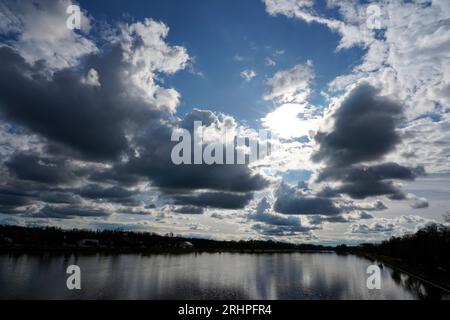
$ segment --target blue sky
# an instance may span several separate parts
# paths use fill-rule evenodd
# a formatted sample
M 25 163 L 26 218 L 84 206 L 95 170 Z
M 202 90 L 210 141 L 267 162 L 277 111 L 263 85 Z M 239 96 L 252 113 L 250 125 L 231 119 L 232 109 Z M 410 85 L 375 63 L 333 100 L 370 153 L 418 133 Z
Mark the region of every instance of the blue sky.
M 258 0 L 234 1 L 209 1 L 205 0 L 183 1 L 174 0 L 136 1 L 127 2 L 115 0 L 109 1 L 107 5 L 100 1 L 81 1 L 83 8 L 98 19 L 114 23 L 125 18 L 131 21 L 138 21 L 148 17 L 166 23 L 170 28 L 168 43 L 184 46 L 195 60 L 194 70 L 203 74 L 205 78 L 188 72 L 180 72 L 166 79 L 167 85 L 174 86 L 181 94 L 181 104 L 178 110 L 179 114 L 187 113 L 193 108 L 204 108 L 229 114 L 256 126 L 260 118 L 273 108 L 272 103 L 261 98 L 268 89 L 266 79 L 274 74 L 277 70 L 290 68 L 295 65 L 310 60 L 315 64 L 316 78 L 313 85 L 315 91 L 311 100 L 317 105 L 325 104 L 319 91 L 326 89 L 327 84 L 337 76 L 350 71 L 359 61 L 363 55 L 363 50 L 357 47 L 347 50 L 335 51 L 341 37 L 320 24 L 310 24 L 282 16 L 274 17 L 267 15 L 264 4 Z M 254 70 L 257 76 L 249 82 L 244 81 L 240 76 L 241 71 L 249 69 Z M 267 57 L 276 62 L 277 66 L 266 66 Z M 238 61 L 235 57 L 241 57 L 243 61 Z

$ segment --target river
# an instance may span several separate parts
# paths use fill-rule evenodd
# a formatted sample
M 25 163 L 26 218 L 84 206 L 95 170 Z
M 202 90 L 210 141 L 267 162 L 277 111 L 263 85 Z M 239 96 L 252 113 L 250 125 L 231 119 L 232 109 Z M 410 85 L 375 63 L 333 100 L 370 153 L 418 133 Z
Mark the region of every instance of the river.
M 250 254 L 226 253 L 181 254 L 179 255 L 170 254 L 154 255 L 105 255 L 101 254 L 85 255 L 18 254 L 0 255 L 0 299 L 196 299 L 287 299 L 291 300 L 304 299 L 403 299 L 450 298 L 443 291 L 408 275 L 386 266 L 381 267 L 381 290 L 368 290 L 366 281 L 369 276 L 366 272 L 372 261 L 352 255 L 340 255 L 333 253 Z M 81 290 L 68 290 L 66 286 L 67 275 L 66 270 L 69 265 L 78 265 L 81 270 Z

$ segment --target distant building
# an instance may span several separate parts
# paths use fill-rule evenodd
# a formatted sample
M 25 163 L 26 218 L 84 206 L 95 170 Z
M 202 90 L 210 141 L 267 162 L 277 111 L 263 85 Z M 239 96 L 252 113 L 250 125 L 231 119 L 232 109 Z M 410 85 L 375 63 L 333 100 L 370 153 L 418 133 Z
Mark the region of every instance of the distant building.
M 194 247 L 194 246 L 191 242 L 185 241 L 180 243 L 180 248 L 186 249 L 190 249 Z
M 77 245 L 83 247 L 99 247 L 100 245 L 100 241 L 95 239 L 82 239 L 77 242 Z

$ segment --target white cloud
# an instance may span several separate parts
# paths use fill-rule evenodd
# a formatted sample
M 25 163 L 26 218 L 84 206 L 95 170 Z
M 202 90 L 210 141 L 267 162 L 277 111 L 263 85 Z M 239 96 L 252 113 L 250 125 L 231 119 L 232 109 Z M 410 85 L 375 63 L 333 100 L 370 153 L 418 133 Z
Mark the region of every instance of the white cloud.
M 348 228 L 348 233 L 365 237 L 361 240 L 370 238 L 370 241 L 379 240 L 384 240 L 389 237 L 394 236 L 402 236 L 406 234 L 411 234 L 416 232 L 427 224 L 430 223 L 434 223 L 434 221 L 420 216 L 408 215 L 404 215 L 390 219 L 382 218 L 374 219 L 374 221 L 366 223 L 364 222 L 360 222 L 352 223 Z
M 311 92 L 310 85 L 314 77 L 313 65 L 311 61 L 304 64 L 299 64 L 288 70 L 280 71 L 276 73 L 272 77 L 267 80 L 267 84 L 271 87 L 271 91 L 264 96 L 264 100 L 275 100 L 279 103 L 305 103 L 307 100 Z
M 256 73 L 254 70 L 245 70 L 241 72 L 240 75 L 243 79 L 247 81 L 251 81 L 254 77 L 256 77 L 257 74 Z
M 327 9 L 338 9 L 340 18 L 327 18 L 325 14 L 319 13 L 313 2 L 304 0 L 263 0 L 270 15 L 283 15 L 310 23 L 322 24 L 342 35 L 337 49 L 342 49 L 357 45 L 366 49 L 362 62 L 349 73 L 340 76 L 330 83 L 331 93 L 338 94 L 349 91 L 361 82 L 366 81 L 381 89 L 383 94 L 404 103 L 405 107 L 406 122 L 403 129 L 404 141 L 397 151 L 387 157 L 391 160 L 411 162 L 425 166 L 428 172 L 437 172 L 448 171 L 448 163 L 450 151 L 448 134 L 450 102 L 450 15 L 450 2 L 442 0 L 408 2 L 391 0 L 376 3 L 380 12 L 379 20 L 382 30 L 368 29 L 373 13 L 367 10 L 371 4 L 362 4 L 358 1 L 349 1 L 327 0 Z M 415 155 L 406 159 L 404 155 Z M 332 100 L 340 99 L 335 96 Z
M 267 57 L 265 60 L 265 65 L 270 67 L 278 65 L 277 64 L 272 58 L 268 57 Z
M 94 68 L 90 69 L 86 76 L 81 79 L 81 82 L 86 85 L 97 87 L 101 86 L 98 73 Z
M 312 0 L 262 0 L 266 6 L 266 11 L 271 15 L 284 15 L 288 17 L 302 20 L 308 23 L 317 23 L 322 24 L 334 31 L 338 32 L 342 36 L 338 49 L 345 49 L 360 44 L 365 45 L 368 39 L 367 34 L 372 33 L 365 24 L 360 23 L 361 18 L 365 20 L 365 12 L 366 6 L 361 5 L 357 6 L 352 6 L 353 11 L 347 10 L 353 14 L 353 21 L 348 20 L 345 22 L 332 18 L 327 18 L 317 13 L 315 9 L 315 2 Z M 329 6 L 335 2 L 328 0 Z M 344 8 L 349 8 L 344 4 Z M 360 19 L 355 18 L 360 16 Z M 349 3 L 354 4 L 354 2 Z
M 57 1 L 49 0 L 41 0 L 39 4 L 29 1 L 14 1 L 6 3 L 2 2 L 0 6 L 0 34 L 11 36 L 13 40 L 9 41 L 8 45 L 18 50 L 25 59 L 32 64 L 43 60 L 50 72 L 77 65 L 83 56 L 97 52 L 99 52 L 94 42 L 87 38 L 86 34 L 90 31 L 90 18 L 83 12 L 81 12 L 81 32 L 68 29 L 66 23 L 69 16 L 66 11 L 68 6 L 72 5 L 72 0 L 61 0 Z
M 169 29 L 165 24 L 149 19 L 145 19 L 144 22 L 139 22 L 129 25 L 122 25 L 121 32 L 120 42 L 123 52 L 123 60 L 128 63 L 131 68 L 123 74 L 132 85 L 133 94 L 141 97 L 158 108 L 170 111 L 175 112 L 179 102 L 179 93 L 174 89 L 161 87 L 158 83 L 158 73 L 172 74 L 178 71 L 186 68 L 190 58 L 185 48 L 178 46 L 171 46 L 166 43 L 165 39 L 168 35 Z

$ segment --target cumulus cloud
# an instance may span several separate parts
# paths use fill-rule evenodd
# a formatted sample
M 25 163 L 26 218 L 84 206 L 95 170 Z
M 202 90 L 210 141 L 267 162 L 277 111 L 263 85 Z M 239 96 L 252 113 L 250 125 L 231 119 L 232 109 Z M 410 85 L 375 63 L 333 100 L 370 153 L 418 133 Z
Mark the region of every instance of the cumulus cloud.
M 274 210 L 279 213 L 297 215 L 336 215 L 340 213 L 340 209 L 336 207 L 332 200 L 328 198 L 305 195 L 291 187 L 285 184 L 281 184 L 275 194 L 277 199 L 274 205 Z
M 368 165 L 370 163 L 383 161 L 387 155 L 394 151 L 401 141 L 401 136 L 398 129 L 402 122 L 403 109 L 401 105 L 385 97 L 381 96 L 379 91 L 369 84 L 363 83 L 346 95 L 331 116 L 332 128 L 329 132 L 319 132 L 315 139 L 319 147 L 312 157 L 313 161 L 326 163 L 326 167 L 317 174 L 317 182 L 336 182 L 333 187 L 327 186 L 321 193 L 327 193 L 329 197 L 345 194 L 355 199 L 363 199 L 370 197 L 388 195 L 391 199 L 402 200 L 407 198 L 399 187 L 395 185 L 394 180 L 413 180 L 425 174 L 425 169 L 421 166 L 415 167 L 408 167 L 392 162 Z
M 203 214 L 204 212 L 204 208 L 195 206 L 181 206 L 174 209 L 175 214 L 176 213 L 187 214 L 197 215 L 198 214 Z
M 383 218 L 377 219 L 372 222 L 356 222 L 350 225 L 348 229 L 349 234 L 359 235 L 363 235 L 367 237 L 375 237 L 375 239 L 385 239 L 386 237 L 397 236 L 401 236 L 405 234 L 417 232 L 422 227 L 429 223 L 433 223 L 435 221 L 418 216 L 410 215 L 404 215 L 390 219 Z
M 53 185 L 64 184 L 69 184 L 77 180 L 76 169 L 71 167 L 70 163 L 65 159 L 47 158 L 41 158 L 34 154 L 28 154 L 20 153 L 15 155 L 5 163 L 10 172 L 18 179 Z
M 175 203 L 178 205 L 190 205 L 200 207 L 210 207 L 226 209 L 241 209 L 245 208 L 248 203 L 252 200 L 253 196 L 251 193 L 238 194 L 234 193 L 220 192 L 203 192 L 198 194 L 192 195 L 178 195 L 174 197 Z
M 158 204 L 171 204 L 174 213 L 202 214 L 205 208 L 242 209 L 253 199 L 253 192 L 268 187 L 268 180 L 245 165 L 223 165 L 175 166 L 170 159 L 174 144 L 171 140 L 172 131 L 181 128 L 191 129 L 195 120 L 204 120 L 206 143 L 220 137 L 228 130 L 238 130 L 238 125 L 232 117 L 197 109 L 181 119 L 175 116 L 180 95 L 175 89 L 164 86 L 164 78 L 186 68 L 191 60 L 185 48 L 167 43 L 169 28 L 163 23 L 148 19 L 128 24 L 123 22 L 117 26 L 110 46 L 85 52 L 77 49 L 77 45 L 84 44 L 89 48 L 85 34 L 64 30 L 50 43 L 61 48 L 49 48 L 49 41 L 28 34 L 33 18 L 36 24 L 57 28 L 49 22 L 59 23 L 63 18 L 65 27 L 67 1 L 44 1 L 39 1 L 39 6 L 32 6 L 19 1 L 1 5 L 0 12 L 9 19 L 2 23 L 0 30 L 2 34 L 14 34 L 9 43 L 0 47 L 0 57 L 3 62 L 0 67 L 0 114 L 11 126 L 2 125 L 2 137 L 6 138 L 10 146 L 1 148 L 1 171 L 3 179 L 0 184 L 1 212 L 51 218 L 78 217 L 106 217 L 113 214 L 151 214 L 156 208 L 155 201 L 149 199 L 149 193 L 159 197 Z M 63 49 L 71 49 L 76 56 L 63 56 Z M 55 58 L 46 56 L 48 49 L 56 52 Z M 82 20 L 89 21 L 87 14 L 83 13 Z M 66 41 L 74 45 L 63 48 Z M 41 55 L 30 56 L 30 51 Z
M 417 177 L 425 174 L 423 167 L 413 168 L 405 167 L 395 163 L 385 163 L 380 165 L 368 166 L 351 166 L 344 168 L 327 168 L 320 172 L 317 181 L 321 182 L 326 181 L 337 181 L 341 184 L 333 188 L 329 188 L 327 191 L 335 194 L 343 193 L 348 195 L 355 199 L 363 199 L 374 196 L 390 195 L 394 198 L 405 198 L 402 191 L 394 184 L 392 180 L 413 180 Z
M 273 236 L 291 236 L 299 234 L 307 234 L 314 230 L 320 229 L 318 226 L 302 223 L 302 221 L 299 217 L 282 215 L 278 214 L 272 210 L 272 205 L 267 198 L 263 198 L 258 204 L 254 213 L 250 214 L 247 218 L 251 221 L 256 221 L 257 223 L 253 225 L 253 229 L 263 234 Z
M 80 11 L 81 32 L 67 28 L 66 22 L 69 16 L 67 13 L 67 8 L 74 3 L 70 0 L 62 0 L 58 1 L 46 0 L 42 0 L 37 3 L 28 1 L 15 0 L 3 2 L 0 7 L 0 34 L 7 35 L 11 38 L 5 45 L 16 49 L 28 63 L 33 64 L 40 62 L 45 63 L 45 73 L 76 66 L 84 56 L 98 52 L 98 49 L 93 41 L 87 37 L 91 27 L 91 21 L 84 11 Z
M 339 167 L 357 163 L 378 160 L 388 153 L 394 150 L 395 146 L 402 140 L 397 129 L 400 124 L 403 110 L 400 104 L 379 95 L 379 91 L 368 84 L 362 84 L 349 93 L 344 99 L 333 115 L 334 127 L 330 133 L 321 132 L 317 134 L 316 139 L 320 147 L 313 157 L 314 161 L 324 161 L 332 166 Z

